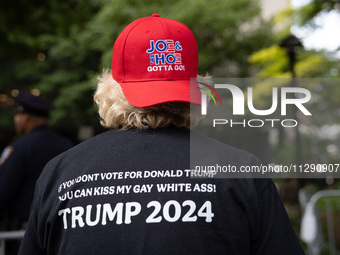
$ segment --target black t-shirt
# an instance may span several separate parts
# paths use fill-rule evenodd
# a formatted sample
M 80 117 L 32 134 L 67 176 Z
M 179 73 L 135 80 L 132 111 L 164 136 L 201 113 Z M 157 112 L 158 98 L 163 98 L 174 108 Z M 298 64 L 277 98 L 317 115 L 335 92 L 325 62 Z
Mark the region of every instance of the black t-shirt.
M 38 180 L 29 225 L 20 250 L 19 254 L 237 254 L 243 255 L 250 254 L 304 254 L 272 181 L 267 179 L 190 178 L 190 131 L 179 128 L 166 128 L 168 129 L 141 131 L 136 130 L 122 131 L 109 131 L 86 141 L 49 162 Z M 218 155 L 225 155 L 225 159 L 234 165 L 251 164 L 258 162 L 256 158 L 250 154 L 223 144 L 201 137 L 206 151 L 218 149 Z

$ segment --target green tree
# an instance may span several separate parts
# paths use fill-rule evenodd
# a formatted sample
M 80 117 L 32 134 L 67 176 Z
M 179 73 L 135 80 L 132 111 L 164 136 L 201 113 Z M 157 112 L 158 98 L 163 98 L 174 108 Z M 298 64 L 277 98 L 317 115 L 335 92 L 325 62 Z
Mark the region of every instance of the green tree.
M 92 53 L 80 57 L 75 51 L 73 55 L 77 57 L 72 58 L 72 54 L 56 50 L 61 42 L 70 42 L 71 38 L 79 31 L 84 30 L 89 17 L 99 9 L 98 3 L 94 1 L 85 1 L 71 0 L 61 3 L 53 1 L 27 1 L 16 0 L 12 1 L 1 1 L 0 6 L 0 32 L 2 40 L 0 42 L 0 92 L 9 96 L 13 89 L 30 90 L 35 88 L 40 90 L 43 95 L 60 106 L 57 99 L 63 96 L 63 89 L 87 80 L 87 71 L 98 67 L 99 60 L 94 58 Z M 63 107 L 53 115 L 54 125 L 58 128 L 63 127 L 67 120 L 72 120 L 67 124 L 71 126 L 85 118 L 83 104 L 79 107 L 75 101 L 74 107 L 70 108 Z M 11 127 L 8 117 L 9 109 L 2 109 L 1 119 L 7 122 L 0 122 L 2 131 Z M 66 112 L 79 108 L 79 113 L 75 118 Z M 74 95 L 79 91 L 75 91 L 67 96 L 72 97 L 86 97 L 85 94 Z M 85 110 L 92 106 L 90 100 Z M 80 58 L 87 61 L 84 65 Z M 75 68 L 76 64 L 80 68 Z M 87 99 L 91 99 L 90 94 Z M 7 105 L 2 104 L 2 108 Z

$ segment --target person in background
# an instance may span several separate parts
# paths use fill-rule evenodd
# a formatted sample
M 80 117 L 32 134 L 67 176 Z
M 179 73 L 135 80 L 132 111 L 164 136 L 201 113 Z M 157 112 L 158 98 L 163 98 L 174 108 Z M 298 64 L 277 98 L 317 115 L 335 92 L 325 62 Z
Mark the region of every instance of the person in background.
M 73 146 L 73 142 L 67 138 L 49 128 L 48 124 L 49 120 L 49 113 L 53 110 L 54 106 L 40 96 L 36 96 L 28 92 L 24 92 L 20 91 L 15 99 L 17 104 L 14 119 L 15 128 L 17 133 L 23 136 L 5 148 L 2 153 L 0 160 L 0 230 L 4 231 L 24 229 L 29 217 L 30 209 L 34 194 L 35 184 L 44 167 L 49 160 Z M 7 245 L 8 249 L 11 248 Z
M 273 182 L 269 179 L 191 178 L 190 153 L 192 149 L 190 127 L 201 118 L 189 109 L 194 105 L 200 109 L 201 93 L 193 79 L 197 78 L 198 64 L 198 50 L 196 40 L 190 29 L 180 22 L 154 15 L 136 20 L 126 27 L 118 37 L 113 47 L 112 72 L 106 71 L 100 76 L 94 99 L 97 105 L 102 125 L 110 130 L 87 140 L 55 158 L 47 164 L 38 181 L 28 227 L 18 254 L 76 254 L 149 254 L 186 254 L 271 255 L 304 254 Z M 251 154 L 197 134 L 192 134 L 197 142 L 192 146 L 199 149 L 195 158 L 214 160 L 213 164 L 239 166 L 259 164 L 259 160 Z M 198 80 L 206 83 L 210 78 L 198 76 Z

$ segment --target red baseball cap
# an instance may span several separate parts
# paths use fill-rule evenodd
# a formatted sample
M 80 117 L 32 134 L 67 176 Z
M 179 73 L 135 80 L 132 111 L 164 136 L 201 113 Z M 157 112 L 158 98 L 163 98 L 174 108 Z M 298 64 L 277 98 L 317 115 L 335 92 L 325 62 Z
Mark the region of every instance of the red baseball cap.
M 196 79 L 198 67 L 198 49 L 195 37 L 189 28 L 178 21 L 165 18 L 161 18 L 158 14 L 154 14 L 150 17 L 144 17 L 136 20 L 127 26 L 118 37 L 113 47 L 112 70 L 113 79 L 119 83 L 126 98 L 133 106 L 140 107 L 146 107 L 158 104 L 177 101 L 197 104 L 201 105 L 201 93 L 197 86 L 196 82 L 190 82 L 190 79 Z

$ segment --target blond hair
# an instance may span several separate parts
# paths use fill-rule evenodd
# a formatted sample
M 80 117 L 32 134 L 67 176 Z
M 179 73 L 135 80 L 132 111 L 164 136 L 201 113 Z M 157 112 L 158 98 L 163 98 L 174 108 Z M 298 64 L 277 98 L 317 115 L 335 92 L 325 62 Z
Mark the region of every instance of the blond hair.
M 128 102 L 124 95 L 118 82 L 113 79 L 110 70 L 104 70 L 102 74 L 98 78 L 98 82 L 97 89 L 94 95 L 94 100 L 98 107 L 98 111 L 101 125 L 106 128 L 111 128 L 123 130 L 127 130 L 133 128 L 144 129 L 153 128 L 151 129 L 162 128 L 172 125 L 189 128 L 192 126 L 197 124 L 201 118 L 200 111 L 200 107 L 198 106 L 183 102 L 172 102 L 160 104 L 154 106 L 143 108 L 135 107 Z M 198 75 L 198 79 L 207 83 L 211 83 L 211 77 L 209 76 L 202 77 Z

